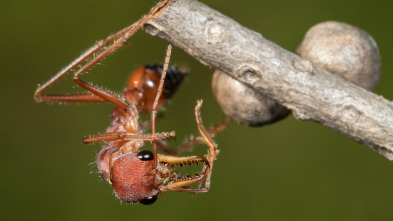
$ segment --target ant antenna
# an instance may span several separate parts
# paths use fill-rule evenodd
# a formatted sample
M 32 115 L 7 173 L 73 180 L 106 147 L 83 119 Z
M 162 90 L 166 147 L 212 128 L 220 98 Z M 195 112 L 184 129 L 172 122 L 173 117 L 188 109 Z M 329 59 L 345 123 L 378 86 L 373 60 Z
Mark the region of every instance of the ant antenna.
M 171 54 L 172 46 L 171 44 L 168 44 L 166 52 L 166 55 L 162 72 L 159 85 L 157 94 L 154 101 L 151 116 L 151 133 L 153 137 L 155 134 L 155 124 L 157 109 L 158 102 L 163 90 L 163 87 L 165 78 L 169 64 Z M 154 166 L 155 168 L 157 165 L 157 160 L 158 162 L 157 155 L 157 145 L 155 139 L 153 139 L 152 142 L 154 158 L 155 159 Z

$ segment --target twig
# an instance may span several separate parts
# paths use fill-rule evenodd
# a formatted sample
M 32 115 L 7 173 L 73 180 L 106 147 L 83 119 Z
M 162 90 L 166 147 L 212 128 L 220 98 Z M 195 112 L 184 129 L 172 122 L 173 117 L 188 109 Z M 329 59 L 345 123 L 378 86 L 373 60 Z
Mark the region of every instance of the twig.
M 172 0 L 162 11 L 151 19 L 145 26 L 146 32 L 164 39 L 181 48 L 204 64 L 222 71 L 266 96 L 270 97 L 290 109 L 298 120 L 310 120 L 320 123 L 349 137 L 354 140 L 367 146 L 389 159 L 393 161 L 393 104 L 384 98 L 355 85 L 338 77 L 267 40 L 261 35 L 246 28 L 229 18 L 201 3 L 190 0 Z

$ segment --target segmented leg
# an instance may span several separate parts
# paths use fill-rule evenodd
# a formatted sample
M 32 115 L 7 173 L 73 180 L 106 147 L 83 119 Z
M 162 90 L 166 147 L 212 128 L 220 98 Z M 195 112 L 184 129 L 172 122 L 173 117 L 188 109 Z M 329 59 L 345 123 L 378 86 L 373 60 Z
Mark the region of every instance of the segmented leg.
M 158 102 L 163 90 L 163 86 L 170 59 L 171 52 L 172 48 L 173 47 L 169 44 L 167 48 L 166 55 L 162 72 L 159 85 L 157 94 L 154 102 L 153 105 L 151 116 L 151 133 L 154 137 L 155 133 L 155 123 L 156 119 L 157 109 Z M 155 139 L 152 140 L 153 152 L 154 156 L 156 160 L 155 159 L 154 165 L 156 168 L 158 160 L 157 157 L 157 144 Z
M 151 141 L 156 140 L 167 139 L 173 137 L 175 137 L 175 133 L 176 132 L 172 131 L 170 132 L 166 132 L 151 134 L 137 134 L 125 132 L 113 132 L 86 137 L 85 136 L 83 140 L 85 144 L 96 142 L 106 142 L 110 141 L 127 140 L 136 140 Z
M 129 26 L 103 40 L 100 41 L 94 45 L 81 55 L 65 68 L 59 72 L 52 78 L 45 83 L 36 90 L 35 94 L 35 98 L 40 101 L 44 101 L 67 102 L 104 102 L 105 100 L 100 97 L 93 94 L 86 94 L 64 95 L 46 95 L 42 94 L 43 91 L 52 85 L 76 67 L 81 64 L 101 50 L 105 48 L 106 45 L 115 40 L 119 38 L 134 28 L 134 30 L 137 25 L 133 24 Z M 95 59 L 88 63 L 92 63 Z M 92 64 L 94 64 L 99 61 L 97 61 Z M 100 55 L 103 53 L 105 52 L 101 52 Z
M 125 109 L 126 107 L 123 102 L 114 95 L 108 92 L 90 85 L 80 80 L 79 75 L 86 71 L 98 62 L 124 45 L 125 42 L 150 19 L 159 11 L 167 5 L 170 1 L 164 1 L 156 6 L 145 16 L 137 22 L 127 27 L 103 40 L 102 40 L 90 48 L 70 64 L 43 85 L 38 88 L 35 93 L 35 98 L 40 101 L 70 102 L 110 102 Z M 79 65 L 95 55 L 95 57 L 75 73 L 74 80 L 77 84 L 91 92 L 87 94 L 65 95 L 45 95 L 41 93 Z M 105 46 L 112 42 L 113 42 L 110 46 Z M 99 53 L 96 57 L 96 53 Z
M 201 137 L 200 141 L 208 145 L 209 149 L 207 160 L 209 165 L 206 169 L 203 176 L 198 179 L 184 185 L 186 187 L 175 187 L 167 186 L 162 190 L 165 192 L 170 191 L 183 192 L 187 192 L 193 194 L 195 194 L 209 191 L 212 170 L 214 162 L 219 152 L 219 151 L 211 136 L 204 126 L 201 117 L 200 113 L 200 109 L 202 105 L 202 100 L 198 100 L 195 109 L 196 120 Z M 199 182 L 198 188 L 191 188 L 189 185 L 196 182 Z M 224 124 L 220 126 L 216 127 L 216 129 L 223 128 Z
M 213 168 L 214 162 L 219 152 L 217 148 L 217 146 L 208 132 L 205 128 L 202 122 L 202 119 L 200 113 L 200 109 L 202 105 L 203 101 L 202 100 L 198 100 L 195 109 L 196 120 L 197 122 L 198 128 L 201 134 L 204 139 L 203 142 L 207 145 L 209 146 L 209 153 L 207 158 L 209 162 L 210 166 L 207 170 L 207 173 L 205 183 L 205 187 L 206 191 L 209 189 L 212 170 Z M 201 189 L 203 182 L 204 181 L 200 181 L 199 189 Z
M 204 143 L 204 138 L 201 136 L 197 136 L 179 147 L 175 149 L 170 147 L 163 142 L 164 141 L 157 140 L 157 148 L 168 154 L 177 155 L 191 148 L 197 144 L 202 143 Z M 224 129 L 228 124 L 231 120 L 230 118 L 226 118 L 221 122 L 208 130 L 207 131 L 210 136 L 214 137 L 214 135 Z

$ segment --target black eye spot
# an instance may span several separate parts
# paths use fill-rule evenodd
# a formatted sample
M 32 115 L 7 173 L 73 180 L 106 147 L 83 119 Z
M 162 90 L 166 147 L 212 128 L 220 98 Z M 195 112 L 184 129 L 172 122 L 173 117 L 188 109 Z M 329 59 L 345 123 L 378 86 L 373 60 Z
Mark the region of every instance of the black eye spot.
M 154 159 L 154 156 L 152 152 L 147 150 L 143 150 L 138 153 L 138 158 L 143 161 L 150 161 Z
M 150 205 L 154 203 L 157 199 L 158 198 L 156 194 L 155 196 L 153 196 L 147 197 L 141 200 L 140 203 L 146 205 Z

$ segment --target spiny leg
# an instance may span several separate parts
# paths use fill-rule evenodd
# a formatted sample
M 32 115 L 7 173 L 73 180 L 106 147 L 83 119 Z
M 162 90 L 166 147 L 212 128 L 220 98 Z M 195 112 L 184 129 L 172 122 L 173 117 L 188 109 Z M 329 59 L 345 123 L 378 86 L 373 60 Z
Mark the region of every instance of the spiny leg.
M 155 99 L 153 105 L 151 116 L 151 133 L 154 137 L 155 133 L 155 123 L 156 119 L 157 109 L 158 102 L 163 90 L 164 81 L 168 67 L 171 53 L 172 46 L 169 44 L 167 48 L 165 60 L 161 76 L 157 94 Z M 153 153 L 155 158 L 154 167 L 156 167 L 158 159 L 157 158 L 157 146 L 156 141 L 154 138 L 152 142 L 153 148 Z
M 209 146 L 209 151 L 207 159 L 208 165 L 205 169 L 203 175 L 198 178 L 193 180 L 186 184 L 187 180 L 183 183 L 175 183 L 172 185 L 167 185 L 161 189 L 165 192 L 169 191 L 186 192 L 193 194 L 195 194 L 209 191 L 211 175 L 214 162 L 219 152 L 216 145 L 210 135 L 203 125 L 200 113 L 200 109 L 202 105 L 202 100 L 198 100 L 196 105 L 195 110 L 196 119 L 199 131 L 202 139 L 199 141 L 204 143 Z M 191 188 L 189 185 L 196 182 L 199 182 L 198 188 Z M 224 125 L 216 127 L 221 129 Z M 202 187 L 204 182 L 205 184 L 203 189 Z
M 83 140 L 85 144 L 87 144 L 97 142 L 107 142 L 111 141 L 128 140 L 137 140 L 148 141 L 152 142 L 154 140 L 169 139 L 167 138 L 175 137 L 175 133 L 176 132 L 172 131 L 170 132 L 166 132 L 151 134 L 139 134 L 124 132 L 110 132 L 93 136 L 86 137 L 85 136 Z
M 127 110 L 127 106 L 126 102 L 121 99 L 117 96 L 109 92 L 103 90 L 95 86 L 89 84 L 80 79 L 79 75 L 80 75 L 101 60 L 118 49 L 119 47 L 123 46 L 126 41 L 137 31 L 152 18 L 155 14 L 166 6 L 170 1 L 165 1 L 158 4 L 145 16 L 141 19 L 133 26 L 127 31 L 120 38 L 94 58 L 93 60 L 88 63 L 83 67 L 76 72 L 73 79 L 78 85 L 95 94 L 101 97 L 117 106 L 121 107 L 123 110 Z
M 168 146 L 163 142 L 159 140 L 155 141 L 157 142 L 157 147 L 161 150 L 168 154 L 177 155 L 191 148 L 197 144 L 202 143 L 204 143 L 205 139 L 201 136 L 198 136 L 194 138 L 183 144 L 179 147 L 177 149 L 171 148 Z M 228 124 L 231 120 L 230 118 L 225 118 L 223 121 L 208 130 L 207 131 L 209 135 L 213 137 L 214 135 L 224 129 Z
M 200 113 L 200 109 L 202 105 L 203 101 L 202 100 L 198 100 L 195 108 L 195 112 L 197 124 L 202 137 L 204 138 L 203 142 L 207 145 L 209 146 L 209 153 L 207 158 L 209 162 L 210 166 L 207 170 L 205 178 L 205 187 L 206 191 L 209 189 L 212 170 L 214 162 L 219 152 L 217 148 L 217 146 L 208 132 L 203 125 Z M 200 190 L 203 184 L 203 180 L 199 184 L 199 188 Z
M 36 90 L 35 95 L 35 99 L 42 101 L 71 102 L 101 102 L 108 101 L 125 109 L 124 102 L 119 99 L 115 95 L 98 90 L 94 87 L 90 88 L 88 84 L 79 79 L 79 75 L 116 50 L 124 44 L 126 40 L 130 37 L 153 17 L 157 13 L 170 3 L 169 1 L 165 1 L 158 4 L 145 16 L 135 23 L 110 36 L 106 39 L 99 42 L 90 48 L 75 60 L 73 62 Z M 70 95 L 43 95 L 42 92 L 68 73 L 74 68 L 81 64 L 101 50 L 104 49 L 94 59 L 90 61 L 84 66 L 77 71 L 74 77 L 75 82 L 82 87 L 92 92 L 92 94 Z M 116 41 L 108 47 L 105 46 L 112 41 Z
M 170 137 L 175 137 L 175 132 L 166 132 L 155 134 L 155 124 L 157 113 L 157 109 L 158 101 L 162 93 L 164 81 L 168 67 L 171 51 L 171 45 L 168 45 L 165 61 L 163 69 L 157 94 L 155 100 L 153 104 L 152 117 L 150 121 L 152 130 L 152 134 L 135 134 L 124 132 L 115 132 L 107 133 L 95 136 L 87 137 L 84 138 L 84 143 L 102 142 L 122 140 L 138 140 L 151 141 L 153 144 L 153 148 L 155 157 L 157 153 L 155 143 L 156 140 L 166 139 Z M 106 100 L 116 104 L 118 106 L 122 107 L 121 104 L 115 103 L 117 97 L 101 89 L 83 82 L 79 77 L 77 83 L 89 90 L 92 91 L 101 96 L 106 96 Z M 122 103 L 122 100 L 118 101 Z
M 68 73 L 73 69 L 79 65 L 84 62 L 100 50 L 104 48 L 107 44 L 113 41 L 123 35 L 130 30 L 135 27 L 135 23 L 129 26 L 110 36 L 105 39 L 100 41 L 87 50 L 70 64 L 41 86 L 35 91 L 35 98 L 40 101 L 45 101 L 68 102 L 103 102 L 103 99 L 93 94 L 86 94 L 64 95 L 48 95 L 42 94 L 43 91 L 52 85 Z
M 76 83 L 83 88 L 100 97 L 107 101 L 112 103 L 117 106 L 118 106 L 124 110 L 127 110 L 127 103 L 114 94 L 92 85 L 82 80 L 79 76 L 98 62 L 109 55 L 115 51 L 120 47 L 123 46 L 127 39 L 133 35 L 143 24 L 141 23 L 142 19 L 134 26 L 127 31 L 124 35 L 103 51 L 96 57 L 76 72 L 73 79 L 75 83 Z

